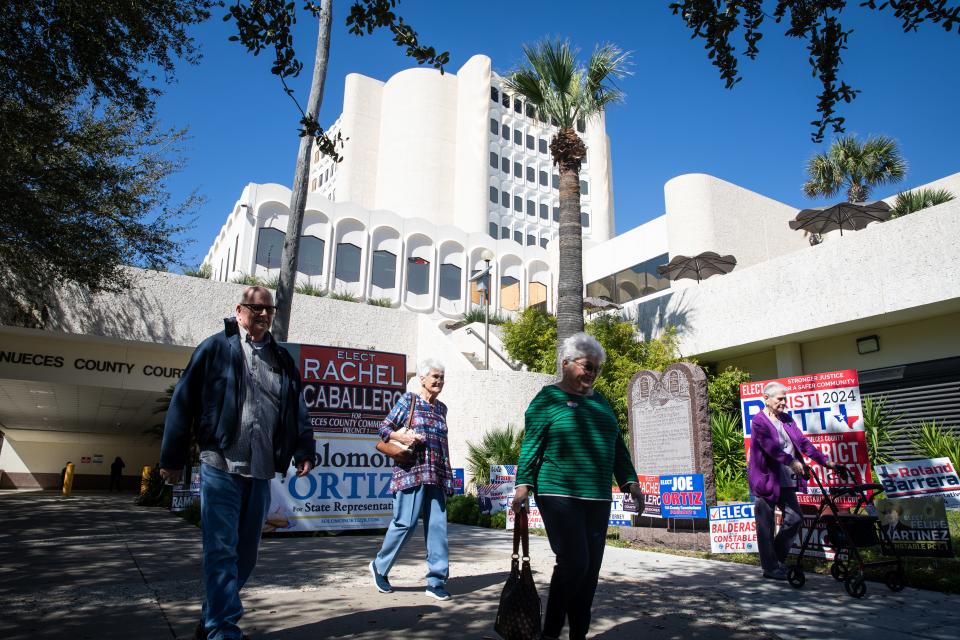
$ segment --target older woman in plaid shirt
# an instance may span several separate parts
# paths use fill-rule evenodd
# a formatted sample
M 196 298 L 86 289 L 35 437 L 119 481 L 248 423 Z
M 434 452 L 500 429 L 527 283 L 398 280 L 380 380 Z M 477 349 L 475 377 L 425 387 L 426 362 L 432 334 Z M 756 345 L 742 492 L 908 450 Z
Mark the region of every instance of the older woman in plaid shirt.
M 380 550 L 369 566 L 376 588 L 384 594 L 393 591 L 387 577 L 400 551 L 415 529 L 418 520 L 422 517 L 427 551 L 427 596 L 446 601 L 450 596 L 445 587 L 449 572 L 446 506 L 446 498 L 453 494 L 453 475 L 450 464 L 446 420 L 447 406 L 436 399 L 444 384 L 444 365 L 434 360 L 424 360 L 418 367 L 421 389 L 419 394 L 406 394 L 399 399 L 380 427 L 380 436 L 385 441 L 392 441 L 414 448 L 416 461 L 408 467 L 395 466 L 390 488 L 394 493 L 393 517 Z M 404 430 L 410 410 L 414 413 L 410 432 Z

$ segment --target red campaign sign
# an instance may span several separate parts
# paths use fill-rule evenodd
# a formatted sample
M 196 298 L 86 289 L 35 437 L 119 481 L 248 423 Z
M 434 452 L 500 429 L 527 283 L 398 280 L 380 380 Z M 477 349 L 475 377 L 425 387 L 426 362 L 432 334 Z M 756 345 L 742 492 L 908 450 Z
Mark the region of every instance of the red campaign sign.
M 871 479 L 871 468 L 866 445 L 857 370 L 846 370 L 746 383 L 740 386 L 741 407 L 746 451 L 748 459 L 751 440 L 750 425 L 751 418 L 764 409 L 762 390 L 770 382 L 779 382 L 787 388 L 786 410 L 810 442 L 819 449 L 831 460 L 847 467 L 857 482 L 869 483 Z M 808 460 L 812 470 L 826 487 L 845 484 L 835 473 Z M 819 490 L 812 478 L 806 492 L 797 495 L 801 504 L 820 504 Z M 848 496 L 837 500 L 839 506 L 852 507 L 856 499 Z
M 299 345 L 291 351 L 299 364 L 304 388 L 304 398 L 310 414 L 310 420 L 315 432 L 358 434 L 376 434 L 383 419 L 406 390 L 406 355 L 400 354 L 349 348 L 307 345 Z
M 660 507 L 660 480 L 659 475 L 638 475 L 639 484 L 644 496 L 644 511 L 642 515 L 650 517 L 654 517 L 658 518 L 662 517 Z

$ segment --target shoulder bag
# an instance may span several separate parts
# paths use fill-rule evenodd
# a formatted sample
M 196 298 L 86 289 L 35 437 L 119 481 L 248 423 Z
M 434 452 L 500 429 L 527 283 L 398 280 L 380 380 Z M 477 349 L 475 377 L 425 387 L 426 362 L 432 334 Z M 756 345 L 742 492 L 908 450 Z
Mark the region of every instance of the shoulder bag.
M 394 441 L 384 441 L 381 439 L 376 444 L 376 450 L 394 460 L 394 462 L 401 466 L 410 466 L 415 460 L 415 455 L 412 449 Z M 416 401 L 415 395 L 411 393 L 409 411 L 404 429 L 408 430 L 412 428 L 412 424 Z
M 535 640 L 541 636 L 541 602 L 532 575 L 529 559 L 529 539 L 527 510 L 523 509 L 515 518 L 511 571 L 502 591 L 494 629 L 505 640 Z M 523 555 L 519 554 L 521 543 Z

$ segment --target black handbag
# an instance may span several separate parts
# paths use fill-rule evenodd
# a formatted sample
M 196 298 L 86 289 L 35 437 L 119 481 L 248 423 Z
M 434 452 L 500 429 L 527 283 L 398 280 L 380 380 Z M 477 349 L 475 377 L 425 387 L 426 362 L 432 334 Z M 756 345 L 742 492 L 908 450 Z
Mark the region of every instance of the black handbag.
M 502 590 L 495 625 L 496 632 L 505 640 L 536 640 L 541 635 L 541 602 L 532 575 L 529 559 L 529 540 L 527 510 L 523 509 L 515 518 L 511 572 Z M 523 555 L 518 554 L 522 543 Z

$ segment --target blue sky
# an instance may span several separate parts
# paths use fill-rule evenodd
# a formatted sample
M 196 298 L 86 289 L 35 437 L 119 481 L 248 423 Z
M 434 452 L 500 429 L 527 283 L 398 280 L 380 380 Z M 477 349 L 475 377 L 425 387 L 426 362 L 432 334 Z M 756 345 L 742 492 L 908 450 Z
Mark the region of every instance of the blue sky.
M 668 0 L 633 2 L 434 2 L 406 0 L 398 11 L 419 33 L 422 42 L 450 52 L 449 72 L 454 72 L 473 54 L 487 54 L 498 72 L 507 72 L 522 60 L 522 45 L 549 36 L 567 37 L 586 54 L 599 42 L 612 42 L 634 53 L 633 75 L 621 83 L 628 99 L 608 112 L 607 125 L 613 156 L 616 227 L 618 234 L 663 213 L 663 183 L 680 174 L 699 172 L 711 174 L 799 208 L 820 203 L 801 194 L 806 159 L 828 146 L 810 142 L 819 84 L 810 72 L 804 42 L 783 37 L 784 25 L 766 24 L 758 61 L 741 60 L 742 83 L 727 91 L 698 40 L 691 40 L 684 23 L 667 9 Z M 192 32 L 204 55 L 198 66 L 179 66 L 176 79 L 159 102 L 158 115 L 167 126 L 189 128 L 184 169 L 168 182 L 174 199 L 182 199 L 195 190 L 207 199 L 192 230 L 186 234 L 186 264 L 198 265 L 245 185 L 250 182 L 291 184 L 296 160 L 298 111 L 269 71 L 269 58 L 251 56 L 238 44 L 227 41 L 232 25 L 221 21 L 221 12 Z M 892 16 L 849 6 L 845 12 L 845 26 L 855 28 L 840 76 L 863 92 L 853 103 L 840 108 L 850 134 L 892 136 L 899 141 L 910 168 L 901 188 L 918 185 L 960 171 L 960 131 L 956 117 L 960 96 L 956 75 L 960 62 L 960 36 L 928 23 L 917 33 L 904 34 Z M 344 75 L 355 72 L 381 79 L 416 64 L 391 42 L 388 32 L 359 37 L 347 33 L 344 22 L 349 2 L 335 1 L 334 31 L 320 123 L 329 124 L 340 114 Z M 306 103 L 316 37 L 316 21 L 302 13 L 294 41 L 306 70 L 293 84 L 302 105 Z M 874 195 L 885 198 L 898 187 L 880 187 Z

